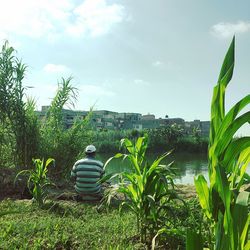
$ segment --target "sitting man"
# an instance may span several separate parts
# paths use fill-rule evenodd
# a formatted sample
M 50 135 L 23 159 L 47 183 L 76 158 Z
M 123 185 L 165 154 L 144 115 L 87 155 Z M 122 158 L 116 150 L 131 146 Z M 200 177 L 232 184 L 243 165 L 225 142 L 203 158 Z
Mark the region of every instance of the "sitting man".
M 97 160 L 95 160 L 95 157 L 96 149 L 94 145 L 88 145 L 85 150 L 86 158 L 79 160 L 75 163 L 71 172 L 71 177 L 73 177 L 75 181 L 75 189 L 78 194 L 77 200 L 88 201 L 97 201 L 101 199 L 101 185 L 97 182 L 100 180 L 104 173 L 103 167 L 103 163 Z

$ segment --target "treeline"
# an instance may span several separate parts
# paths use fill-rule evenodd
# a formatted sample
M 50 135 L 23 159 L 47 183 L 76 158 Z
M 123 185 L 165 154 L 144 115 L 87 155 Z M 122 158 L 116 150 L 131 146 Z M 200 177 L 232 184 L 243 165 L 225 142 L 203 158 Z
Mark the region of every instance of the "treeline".
M 127 138 L 135 142 L 137 138 L 146 134 L 148 135 L 149 142 L 148 149 L 149 152 L 164 152 L 172 149 L 176 152 L 204 153 L 207 153 L 208 145 L 208 137 L 201 137 L 200 133 L 194 130 L 194 133 L 188 136 L 181 127 L 175 124 L 163 128 L 153 129 L 148 129 L 140 131 L 134 130 L 120 130 L 122 131 L 115 130 L 93 131 L 93 142 L 97 147 L 99 152 L 102 153 L 116 152 L 119 150 L 120 140 L 123 138 Z

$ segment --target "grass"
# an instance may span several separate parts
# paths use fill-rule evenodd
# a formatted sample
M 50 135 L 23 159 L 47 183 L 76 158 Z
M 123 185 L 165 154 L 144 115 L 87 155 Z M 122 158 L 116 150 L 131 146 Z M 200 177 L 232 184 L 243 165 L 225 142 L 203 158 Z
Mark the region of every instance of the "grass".
M 129 212 L 123 212 L 120 217 L 117 209 L 97 211 L 96 207 L 90 204 L 82 204 L 74 202 L 62 201 L 54 203 L 53 207 L 49 209 L 43 210 L 28 200 L 12 201 L 14 200 L 5 200 L 0 203 L 0 249 L 130 249 L 135 248 L 133 240 L 127 240 L 135 235 L 136 229 L 135 217 Z M 47 203 L 49 208 L 52 204 Z
M 0 249 L 102 249 L 147 249 L 145 244 L 140 243 L 140 238 L 137 231 L 136 218 L 134 214 L 128 210 L 123 210 L 119 215 L 118 206 L 113 205 L 108 208 L 105 205 L 100 208 L 93 204 L 79 203 L 72 201 L 46 201 L 45 206 L 41 208 L 30 200 L 17 200 L 5 199 L 0 204 Z M 198 200 L 194 198 L 185 199 L 188 207 L 184 207 L 179 203 L 174 204 L 172 212 L 172 220 L 166 222 L 167 231 L 157 237 L 157 249 L 181 250 L 185 248 L 185 235 L 186 229 L 197 229 L 201 227 L 205 235 L 207 234 L 207 225 L 204 223 Z

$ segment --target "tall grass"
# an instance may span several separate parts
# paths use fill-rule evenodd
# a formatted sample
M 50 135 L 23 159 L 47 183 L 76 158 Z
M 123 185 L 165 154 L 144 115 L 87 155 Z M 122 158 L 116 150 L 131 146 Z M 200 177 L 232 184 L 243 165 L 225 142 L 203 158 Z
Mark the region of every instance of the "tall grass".
M 47 158 L 52 157 L 55 159 L 56 168 L 54 172 L 58 174 L 68 174 L 74 163 L 80 155 L 83 155 L 84 149 L 89 142 L 91 136 L 88 129 L 89 119 L 91 112 L 84 120 L 80 117 L 76 119 L 73 124 L 69 129 L 65 128 L 65 123 L 63 114 L 63 110 L 64 106 L 74 107 L 75 102 L 77 101 L 77 97 L 78 93 L 76 89 L 71 82 L 72 78 L 70 77 L 66 79 L 63 78 L 58 84 L 58 88 L 44 119 L 41 125 L 41 133 L 40 152 L 40 156 Z
M 27 67 L 15 54 L 15 50 L 5 42 L 0 53 L 0 148 L 0 166 L 8 167 L 13 166 L 19 169 L 29 169 L 32 165 L 32 158 L 54 158 L 56 162 L 55 172 L 59 173 L 66 172 L 70 169 L 76 160 L 84 153 L 84 148 L 90 141 L 91 136 L 88 129 L 89 117 L 76 119 L 73 125 L 70 129 L 65 129 L 63 110 L 64 106 L 74 107 L 77 97 L 77 90 L 71 83 L 72 77 L 61 80 L 58 84 L 58 88 L 45 118 L 42 122 L 39 120 L 35 110 L 36 106 L 35 100 L 26 96 L 26 89 L 23 83 Z
M 34 149 L 34 145 L 28 143 L 30 136 L 32 136 L 32 131 L 28 130 L 31 123 L 30 118 L 25 101 L 25 87 L 22 85 L 26 70 L 26 65 L 22 63 L 22 61 L 15 56 L 15 50 L 6 42 L 5 42 L 0 53 L 0 130 L 5 131 L 3 139 L 11 143 L 9 150 L 13 160 L 12 164 L 22 168 L 26 167 L 31 165 L 31 158 L 29 158 L 30 152 Z
M 223 250 L 225 249 L 236 250 L 250 249 L 250 242 L 248 239 L 248 232 L 250 219 L 249 206 L 249 191 L 244 190 L 244 184 L 249 182 L 249 177 L 246 170 L 250 161 L 250 137 L 234 138 L 235 133 L 245 124 L 250 122 L 250 111 L 242 113 L 242 109 L 246 107 L 250 102 L 250 94 L 246 96 L 237 103 L 227 112 L 225 110 L 225 90 L 233 75 L 235 55 L 235 39 L 234 37 L 225 57 L 220 73 L 217 85 L 214 88 L 211 109 L 211 123 L 209 145 L 209 186 L 203 175 L 200 175 L 195 178 L 195 184 L 201 206 L 205 215 L 211 223 L 212 238 L 208 242 L 210 249 Z M 187 249 L 194 249 L 189 245 Z M 196 248 L 200 249 L 201 245 Z

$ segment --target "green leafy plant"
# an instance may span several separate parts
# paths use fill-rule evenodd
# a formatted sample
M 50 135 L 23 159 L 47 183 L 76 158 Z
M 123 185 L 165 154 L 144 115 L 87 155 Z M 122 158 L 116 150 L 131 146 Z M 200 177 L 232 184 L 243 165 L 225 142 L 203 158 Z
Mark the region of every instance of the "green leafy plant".
M 0 54 L 0 122 L 1 130 L 5 132 L 0 143 L 5 152 L 9 151 L 13 160 L 9 164 L 9 166 L 13 164 L 21 168 L 26 168 L 31 165 L 31 157 L 36 151 L 37 147 L 37 143 L 33 143 L 32 141 L 36 141 L 36 133 L 33 132 L 37 129 L 37 124 L 34 119 L 34 105 L 32 106 L 30 101 L 25 102 L 25 86 L 23 86 L 23 81 L 27 67 L 20 59 L 15 56 L 15 51 L 13 47 L 9 46 L 7 40 L 2 47 Z M 5 146 L 9 144 L 8 151 Z
M 250 96 L 249 94 L 237 103 L 226 113 L 225 110 L 225 90 L 232 77 L 234 67 L 235 39 L 234 37 L 225 57 L 221 70 L 217 84 L 214 88 L 211 109 L 211 120 L 209 150 L 209 186 L 203 175 L 195 176 L 195 184 L 201 206 L 205 215 L 211 223 L 212 235 L 209 245 L 210 249 L 223 250 L 221 249 L 240 250 L 250 249 L 250 242 L 248 239 L 248 231 L 250 219 L 249 208 L 249 192 L 245 190 L 243 184 L 249 181 L 249 177 L 245 171 L 250 161 L 250 137 L 233 138 L 235 134 L 245 123 L 250 122 L 250 112 L 241 113 L 242 109 L 250 103 Z M 193 249 L 191 246 L 187 245 L 187 249 Z M 188 237 L 195 237 L 188 234 Z M 196 249 L 201 249 L 198 245 Z
M 50 158 L 44 163 L 44 160 L 37 159 L 33 159 L 34 169 L 20 171 L 17 175 L 15 179 L 16 180 L 19 175 L 26 175 L 28 176 L 27 185 L 34 199 L 38 204 L 39 206 L 43 206 L 44 203 L 47 197 L 47 188 L 49 185 L 53 185 L 53 184 L 49 179 L 47 175 L 48 171 L 48 166 L 52 163 L 54 163 L 54 159 Z
M 146 160 L 145 154 L 148 145 L 147 136 L 143 137 L 139 137 L 134 145 L 128 138 L 121 140 L 121 146 L 127 150 L 128 154 L 118 153 L 107 161 L 104 167 L 105 168 L 112 159 L 123 158 L 127 162 L 129 170 L 121 173 L 107 175 L 102 181 L 110 180 L 118 176 L 120 181 L 116 184 L 111 186 L 107 194 L 107 201 L 109 201 L 114 194 L 119 193 L 124 194 L 125 200 L 121 203 L 121 207 L 126 206 L 136 215 L 137 221 L 137 228 L 140 235 L 140 240 L 143 242 L 150 242 L 151 244 L 152 239 L 165 222 L 168 209 L 169 202 L 176 197 L 174 190 L 173 174 L 170 168 L 171 164 L 163 165 L 160 163 L 172 152 L 167 152 L 155 160 L 150 165 Z
M 63 108 L 67 105 L 74 108 L 74 103 L 76 102 L 78 93 L 76 88 L 71 84 L 72 78 L 70 77 L 66 79 L 63 78 L 58 84 L 58 88 L 55 96 L 53 99 L 44 119 L 42 120 L 41 129 L 41 135 L 40 150 L 39 155 L 43 155 L 47 158 L 51 157 L 55 158 L 56 166 L 54 174 L 68 174 L 69 168 L 71 168 L 76 160 L 79 156 L 84 151 L 84 147 L 90 142 L 90 136 L 88 126 L 89 122 L 89 118 L 91 115 L 91 110 L 87 117 L 83 118 L 75 119 L 73 125 L 69 128 L 65 128 L 65 117 L 63 113 Z M 65 147 L 67 149 L 65 152 Z

